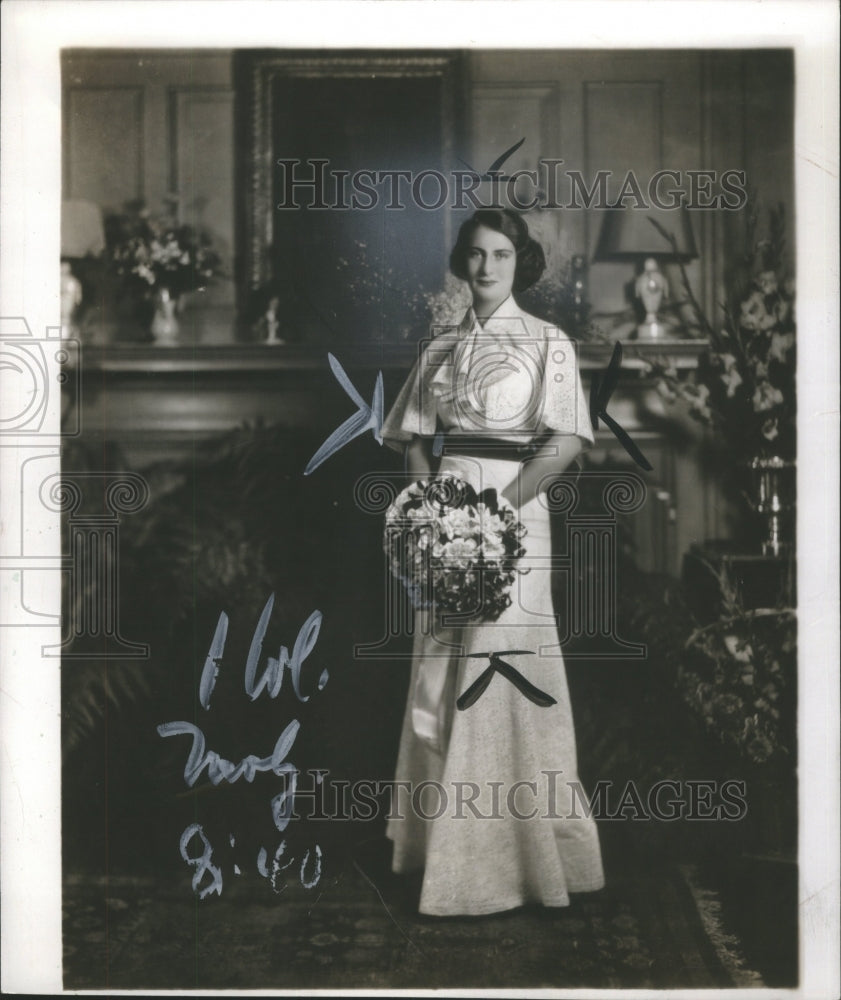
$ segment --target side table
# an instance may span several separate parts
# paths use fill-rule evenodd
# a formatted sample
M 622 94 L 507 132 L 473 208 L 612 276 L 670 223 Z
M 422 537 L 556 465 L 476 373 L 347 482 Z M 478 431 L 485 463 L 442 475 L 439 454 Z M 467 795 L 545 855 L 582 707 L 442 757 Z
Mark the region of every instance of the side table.
M 722 613 L 720 587 L 717 577 L 721 576 L 733 587 L 741 604 L 744 609 L 795 607 L 796 601 L 796 560 L 793 552 L 776 556 L 740 551 L 737 543 L 723 540 L 712 540 L 692 545 L 684 557 L 682 575 L 688 603 L 694 614 L 703 622 L 712 621 Z

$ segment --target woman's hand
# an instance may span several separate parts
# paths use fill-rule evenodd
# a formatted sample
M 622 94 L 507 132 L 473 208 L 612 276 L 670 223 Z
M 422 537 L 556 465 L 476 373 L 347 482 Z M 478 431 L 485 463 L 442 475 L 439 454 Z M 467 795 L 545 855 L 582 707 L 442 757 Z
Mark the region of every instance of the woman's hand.
M 547 485 L 546 479 L 563 473 L 582 451 L 582 441 L 577 435 L 554 435 L 543 443 L 535 455 L 521 465 L 519 473 L 502 491 L 502 495 L 517 511 L 536 497 Z

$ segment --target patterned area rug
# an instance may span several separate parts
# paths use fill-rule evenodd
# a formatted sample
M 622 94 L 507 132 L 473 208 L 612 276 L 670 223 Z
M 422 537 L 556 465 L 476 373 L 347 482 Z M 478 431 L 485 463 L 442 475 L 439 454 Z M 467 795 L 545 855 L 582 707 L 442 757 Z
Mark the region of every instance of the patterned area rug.
M 554 910 L 526 907 L 489 917 L 440 919 L 416 914 L 419 880 L 389 874 L 385 844 L 378 842 L 360 847 L 341 869 L 310 892 L 291 886 L 278 896 L 262 878 L 227 880 L 222 894 L 199 901 L 191 894 L 189 870 L 169 880 L 127 877 L 94 880 L 81 876 L 67 878 L 64 897 L 65 987 L 71 989 L 380 988 L 647 988 L 763 986 L 761 978 L 745 966 L 737 941 L 716 923 L 715 893 L 690 886 L 692 872 L 668 863 L 655 870 L 624 869 L 606 857 L 608 887 L 598 893 L 574 895 L 571 907 Z M 706 920 L 699 915 L 698 900 L 702 899 Z

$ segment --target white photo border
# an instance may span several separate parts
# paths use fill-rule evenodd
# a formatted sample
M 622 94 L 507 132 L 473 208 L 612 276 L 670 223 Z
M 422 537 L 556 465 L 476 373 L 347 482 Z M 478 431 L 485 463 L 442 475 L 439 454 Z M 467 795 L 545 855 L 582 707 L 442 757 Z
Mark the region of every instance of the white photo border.
M 191 0 L 113 2 L 9 0 L 2 5 L 2 257 L 0 317 L 24 316 L 36 338 L 58 323 L 61 110 L 59 52 L 66 47 L 179 48 L 299 47 L 436 48 L 709 48 L 793 47 L 796 73 L 795 166 L 797 208 L 798 368 L 798 514 L 800 882 L 800 986 L 795 990 L 751 990 L 757 996 L 833 997 L 839 995 L 838 367 L 838 5 L 817 0 L 757 3 L 738 0 L 531 3 L 478 2 L 239 2 Z M 4 991 L 62 993 L 60 822 L 59 668 L 56 660 L 40 659 L 40 646 L 58 641 L 58 626 L 0 631 L 2 764 L 2 974 Z M 17 483 L 19 457 L 13 448 L 0 448 L 2 487 Z M 59 608 L 58 571 L 41 580 L 38 606 Z M 44 426 L 44 445 L 58 440 L 58 411 L 52 405 Z M 665 991 L 613 991 L 598 995 L 658 996 Z M 57 514 L 44 513 L 46 530 L 56 537 Z M 598 991 L 557 990 L 546 995 L 589 996 Z M 702 991 L 669 990 L 668 996 L 699 996 Z M 484 991 L 491 995 L 512 995 L 513 991 Z M 4 588 L 0 602 L 13 600 Z

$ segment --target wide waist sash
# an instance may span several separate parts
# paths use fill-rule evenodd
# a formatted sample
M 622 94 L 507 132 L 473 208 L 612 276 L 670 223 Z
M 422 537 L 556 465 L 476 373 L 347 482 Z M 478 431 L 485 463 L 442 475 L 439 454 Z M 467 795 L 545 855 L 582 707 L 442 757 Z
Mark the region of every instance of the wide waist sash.
M 521 462 L 530 458 L 534 455 L 539 444 L 528 440 L 522 444 L 486 436 L 451 435 L 444 436 L 442 451 L 444 455 L 464 455 L 470 457 Z

